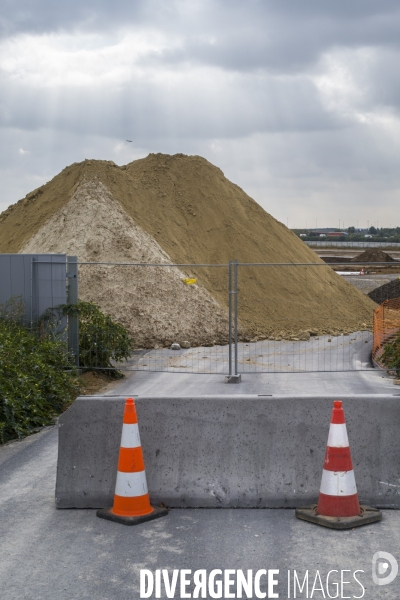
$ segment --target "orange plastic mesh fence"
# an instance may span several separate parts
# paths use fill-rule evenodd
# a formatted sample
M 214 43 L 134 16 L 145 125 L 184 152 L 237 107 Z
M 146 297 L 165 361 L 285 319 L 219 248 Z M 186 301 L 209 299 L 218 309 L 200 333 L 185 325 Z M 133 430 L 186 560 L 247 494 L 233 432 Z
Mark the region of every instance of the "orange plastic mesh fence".
M 384 345 L 393 340 L 400 331 L 400 298 L 398 298 L 384 301 L 374 312 L 372 358 L 379 366 L 384 367 L 380 360 L 384 349 Z

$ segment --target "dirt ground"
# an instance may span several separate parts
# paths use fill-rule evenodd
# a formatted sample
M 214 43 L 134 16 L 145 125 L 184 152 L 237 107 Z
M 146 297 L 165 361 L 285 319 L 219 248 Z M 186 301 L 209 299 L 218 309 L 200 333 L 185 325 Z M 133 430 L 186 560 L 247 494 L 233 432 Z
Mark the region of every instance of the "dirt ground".
M 106 374 L 95 371 L 88 371 L 79 376 L 79 387 L 80 385 L 79 395 L 95 395 L 100 392 L 103 393 L 112 389 L 112 388 L 121 381 L 113 378 Z
M 361 254 L 360 248 L 353 248 L 344 246 L 343 248 L 337 247 L 328 248 L 324 247 L 313 247 L 313 249 L 318 256 L 323 259 L 327 257 L 332 258 L 337 257 L 340 259 L 348 259 L 351 263 L 353 259 L 354 259 Z M 396 248 L 384 248 L 384 252 L 388 254 L 395 260 L 400 261 L 400 249 Z
M 400 275 L 400 251 L 398 250 L 375 248 L 368 248 L 364 251 L 360 253 L 358 248 L 341 248 L 335 247 L 331 249 L 323 248 L 314 248 L 317 255 L 328 264 L 331 264 L 331 268 L 336 271 L 349 271 L 360 270 L 362 263 L 369 262 L 385 262 L 389 264 L 385 265 L 369 265 L 363 267 L 369 278 L 370 285 L 360 283 L 356 287 L 367 293 L 377 286 L 387 283 L 398 275 Z M 375 275 L 389 275 L 385 282 L 377 279 L 376 286 L 371 287 Z M 345 265 L 346 262 L 355 263 L 351 265 Z M 341 264 L 332 265 L 336 262 Z M 350 281 L 354 284 L 354 280 Z

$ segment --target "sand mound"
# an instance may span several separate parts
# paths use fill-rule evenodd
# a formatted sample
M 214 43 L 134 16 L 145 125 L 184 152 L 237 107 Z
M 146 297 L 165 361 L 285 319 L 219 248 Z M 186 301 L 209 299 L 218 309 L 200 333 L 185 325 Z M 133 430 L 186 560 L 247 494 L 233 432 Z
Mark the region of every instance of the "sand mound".
M 194 156 L 154 154 L 123 167 L 107 161 L 87 161 L 69 166 L 50 182 L 0 215 L 0 252 L 65 252 L 78 255 L 79 259 L 112 262 L 171 262 L 175 264 L 214 264 L 236 259 L 243 263 L 286 263 L 287 267 L 239 267 L 239 319 L 249 337 L 287 337 L 305 329 L 329 333 L 356 330 L 370 324 L 374 303 L 340 277 L 294 234 L 267 213 L 238 187 L 225 178 L 222 172 L 203 158 Z M 109 312 L 126 324 L 139 339 L 148 339 L 149 344 L 163 343 L 172 336 L 188 337 L 193 342 L 226 339 L 227 270 L 213 267 L 170 269 L 170 275 L 163 275 L 155 268 L 109 267 L 99 266 L 81 267 L 81 297 L 95 299 Z M 184 275 L 197 277 L 199 286 L 194 289 L 181 282 Z M 293 263 L 318 263 L 318 266 L 292 267 Z
M 204 288 L 194 285 L 186 285 L 181 281 L 187 276 L 176 267 L 145 267 L 94 265 L 82 265 L 80 269 L 79 294 L 82 299 L 94 301 L 128 328 L 138 346 L 153 347 L 157 342 L 167 346 L 174 341 L 186 341 L 204 344 L 212 343 L 215 339 L 224 341 L 227 336 L 227 314 Z M 132 263 L 171 264 L 171 259 L 151 236 L 133 222 L 103 184 L 97 178 L 81 183 L 68 203 L 47 221 L 45 227 L 40 229 L 22 249 L 23 253 L 44 252 L 63 252 L 79 256 L 81 262 L 98 262 L 104 260 L 116 263 Z
M 351 262 L 398 262 L 390 256 L 390 255 L 383 251 L 379 248 L 369 248 L 363 252 L 352 259 L 351 258 Z
M 396 279 L 374 289 L 368 295 L 372 300 L 378 304 L 380 304 L 389 299 L 400 298 L 400 279 Z

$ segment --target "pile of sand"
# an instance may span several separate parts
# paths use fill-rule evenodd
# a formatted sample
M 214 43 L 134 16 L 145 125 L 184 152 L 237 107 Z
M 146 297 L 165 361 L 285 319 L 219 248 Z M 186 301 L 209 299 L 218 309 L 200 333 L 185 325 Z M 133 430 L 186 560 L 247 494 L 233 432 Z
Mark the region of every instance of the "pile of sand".
M 204 288 L 194 285 L 185 285 L 182 280 L 187 276 L 179 269 L 171 266 L 157 267 L 90 265 L 80 265 L 79 294 L 82 299 L 96 301 L 107 312 L 128 328 L 138 346 L 151 347 L 158 343 L 169 345 L 172 341 L 210 344 L 216 338 L 220 341 L 227 339 L 227 314 Z M 89 181 L 84 180 L 76 190 L 70 202 L 51 217 L 20 251 L 26 253 L 59 252 L 62 246 L 66 254 L 78 255 L 80 262 L 146 263 L 170 265 L 172 261 L 155 240 L 132 220 L 101 182 L 96 178 Z
M 315 333 L 335 333 L 360 329 L 370 325 L 374 303 L 337 275 L 300 239 L 267 213 L 240 188 L 226 179 L 220 170 L 199 156 L 153 154 L 122 167 L 106 161 L 87 161 L 67 167 L 49 183 L 35 191 L 0 215 L 0 252 L 64 252 L 78 255 L 79 261 L 212 264 L 224 263 L 236 258 L 243 263 L 284 263 L 289 266 L 239 267 L 239 316 L 244 337 L 287 337 L 308 329 Z M 112 267 L 97 265 L 80 267 L 80 297 L 97 301 L 102 308 L 126 324 L 141 345 L 167 344 L 173 339 L 187 338 L 193 343 L 226 342 L 227 269 L 208 267 Z M 197 277 L 198 287 L 186 286 L 181 280 L 186 276 Z M 294 263 L 318 263 L 318 266 L 292 267 Z
M 388 254 L 379 248 L 369 248 L 363 252 L 352 259 L 351 258 L 351 262 L 398 262 Z

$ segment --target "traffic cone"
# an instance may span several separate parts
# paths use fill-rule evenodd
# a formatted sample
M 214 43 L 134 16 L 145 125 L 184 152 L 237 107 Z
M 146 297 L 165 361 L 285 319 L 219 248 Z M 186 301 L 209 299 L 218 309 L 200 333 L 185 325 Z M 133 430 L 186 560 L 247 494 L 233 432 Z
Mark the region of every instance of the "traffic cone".
M 379 510 L 364 505 L 360 505 L 356 485 L 352 462 L 342 401 L 336 400 L 334 404 L 330 426 L 320 489 L 318 503 L 310 506 L 296 509 L 296 517 L 328 527 L 339 529 L 345 529 L 381 520 L 382 515 Z
M 96 512 L 98 517 L 128 525 L 133 525 L 158 518 L 168 514 L 167 508 L 151 506 L 148 491 L 143 456 L 140 439 L 135 403 L 132 398 L 127 398 L 125 405 L 117 475 L 113 507 L 108 509 L 101 509 Z

